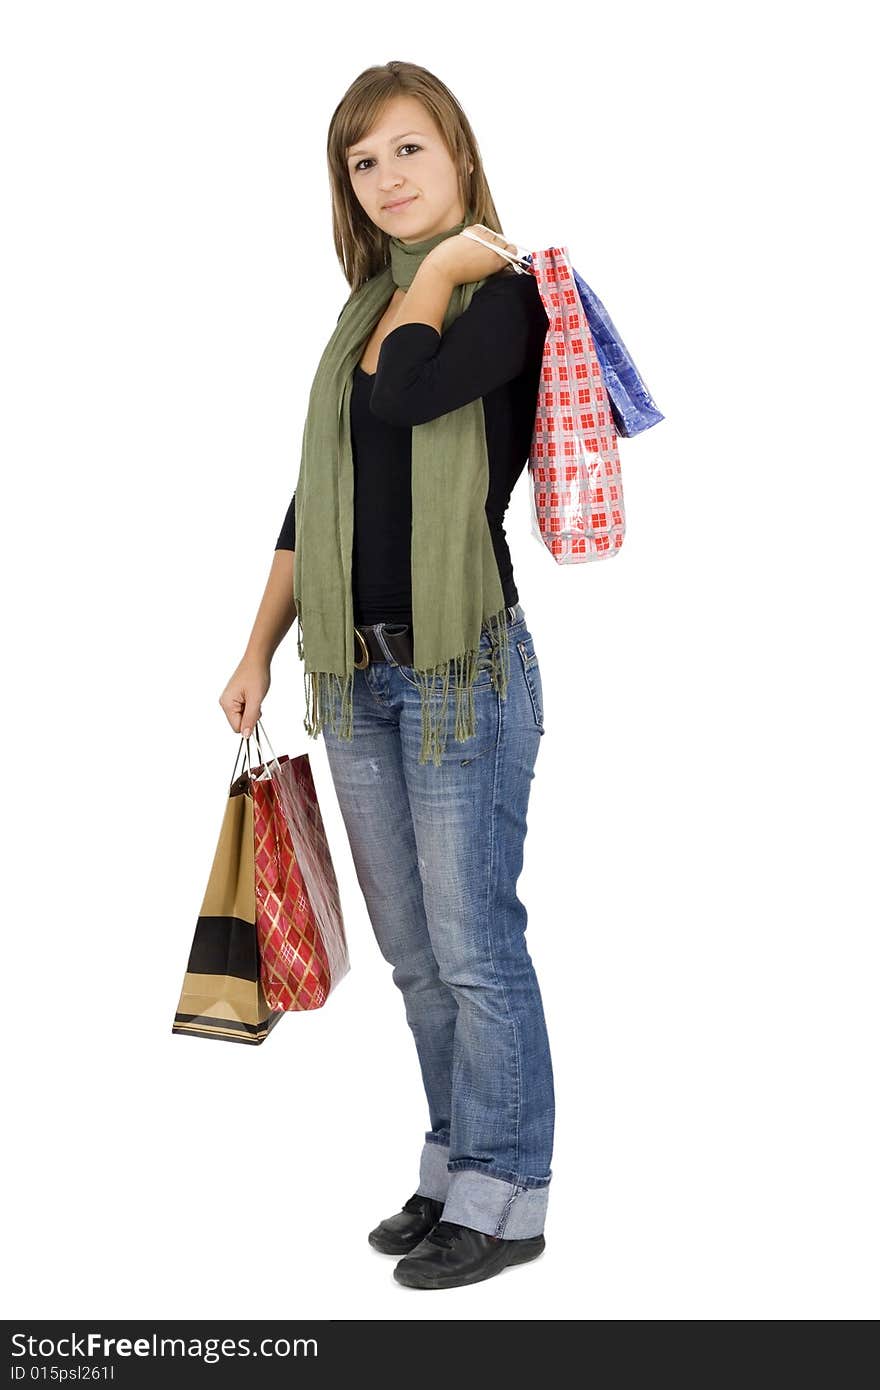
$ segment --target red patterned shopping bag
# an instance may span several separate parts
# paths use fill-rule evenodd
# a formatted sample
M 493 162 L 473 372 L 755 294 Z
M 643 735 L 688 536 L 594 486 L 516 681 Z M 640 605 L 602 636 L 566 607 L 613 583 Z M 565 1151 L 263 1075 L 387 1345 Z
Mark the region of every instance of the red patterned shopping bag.
M 479 232 L 467 227 L 462 234 L 489 247 L 511 263 L 517 272 L 535 277 L 548 320 L 528 467 L 531 475 L 532 529 L 558 563 L 567 564 L 598 560 L 617 554 L 625 536 L 625 516 L 617 431 L 600 361 L 566 246 L 554 246 L 531 252 L 505 240 L 501 234 L 478 224 Z
M 532 527 L 559 564 L 580 563 L 617 555 L 625 536 L 625 514 L 617 432 L 597 353 L 566 247 L 551 247 L 531 253 L 531 265 L 549 321 L 538 391 L 536 417 L 528 464 L 532 480 Z
M 254 735 L 262 762 L 249 771 L 254 810 L 254 858 L 256 917 L 262 987 L 272 1011 L 312 1010 L 321 1007 L 350 967 L 337 881 L 330 854 L 308 755 L 275 757 L 263 725 L 258 721 Z M 264 758 L 263 743 L 271 755 Z

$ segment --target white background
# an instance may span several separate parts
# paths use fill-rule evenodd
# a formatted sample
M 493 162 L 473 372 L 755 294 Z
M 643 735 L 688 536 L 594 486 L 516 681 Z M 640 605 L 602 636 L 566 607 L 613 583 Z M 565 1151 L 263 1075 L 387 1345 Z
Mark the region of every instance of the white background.
M 91 3 L 7 5 L 2 18 L 4 645 L 8 788 L 5 806 L 6 1316 L 35 1318 L 850 1319 L 877 1316 L 876 615 L 876 296 L 869 52 L 856 4 L 633 5 L 320 7 L 303 23 L 292 3 Z M 398 1286 L 365 1235 L 413 1191 L 427 1112 L 403 1004 L 371 935 L 321 744 L 305 737 L 302 675 L 292 633 L 277 654 L 263 717 L 277 751 L 310 753 L 343 892 L 353 969 L 323 1011 L 287 1017 L 258 1049 L 171 1036 L 171 1025 L 238 746 L 217 701 L 243 651 L 296 477 L 308 385 L 348 291 L 333 252 L 324 140 L 334 106 L 362 68 L 395 58 L 424 63 L 452 87 L 474 125 L 505 233 L 529 247 L 561 242 L 606 305 L 667 419 L 621 448 L 628 529 L 622 553 L 607 563 L 558 568 L 531 533 L 525 472 L 506 519 L 519 590 L 541 662 L 546 712 L 520 887 L 549 1023 L 557 1086 L 557 1131 L 544 1257 L 475 1287 L 421 1295 Z

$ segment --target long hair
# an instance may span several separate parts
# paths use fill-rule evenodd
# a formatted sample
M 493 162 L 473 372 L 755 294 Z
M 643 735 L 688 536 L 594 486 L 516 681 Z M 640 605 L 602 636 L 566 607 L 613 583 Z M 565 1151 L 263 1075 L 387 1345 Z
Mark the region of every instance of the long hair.
M 390 262 L 389 235 L 372 223 L 353 194 L 345 152 L 372 128 L 385 102 L 398 94 L 418 98 L 433 117 L 456 167 L 462 206 L 473 213 L 472 220 L 498 232 L 502 230 L 485 174 L 479 148 L 469 121 L 454 95 L 439 78 L 417 64 L 395 61 L 367 68 L 353 81 L 333 113 L 328 133 L 327 154 L 332 197 L 333 236 L 337 257 L 353 293 Z

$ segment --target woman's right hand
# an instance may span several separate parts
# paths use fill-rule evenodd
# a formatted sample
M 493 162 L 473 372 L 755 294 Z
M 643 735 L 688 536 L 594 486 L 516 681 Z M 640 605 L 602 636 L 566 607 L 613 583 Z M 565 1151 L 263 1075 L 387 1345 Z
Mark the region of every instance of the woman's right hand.
M 262 702 L 270 686 L 271 679 L 269 662 L 246 656 L 239 664 L 219 698 L 219 702 L 233 730 L 244 737 L 249 737 L 256 723 L 262 716 Z

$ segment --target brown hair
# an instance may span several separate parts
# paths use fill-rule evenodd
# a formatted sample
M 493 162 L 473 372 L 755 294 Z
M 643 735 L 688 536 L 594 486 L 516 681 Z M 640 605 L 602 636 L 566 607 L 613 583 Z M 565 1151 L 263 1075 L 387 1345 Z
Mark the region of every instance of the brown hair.
M 389 264 L 389 236 L 369 220 L 353 194 L 345 152 L 372 128 L 385 102 L 399 94 L 418 98 L 432 116 L 457 167 L 460 194 L 466 217 L 495 231 L 502 230 L 482 164 L 479 148 L 469 121 L 454 95 L 439 78 L 417 64 L 394 61 L 367 68 L 353 81 L 333 113 L 328 134 L 327 153 L 331 190 L 334 246 L 344 274 L 353 292 Z

